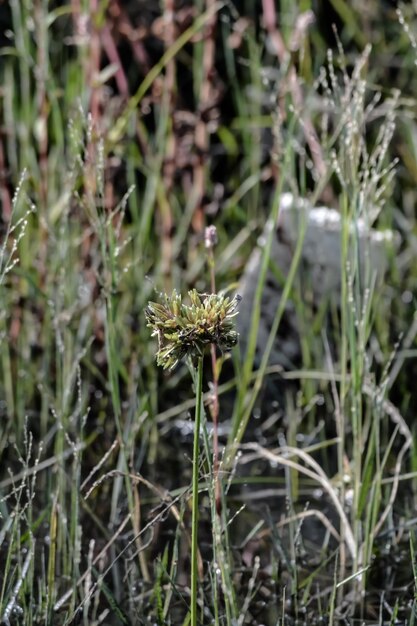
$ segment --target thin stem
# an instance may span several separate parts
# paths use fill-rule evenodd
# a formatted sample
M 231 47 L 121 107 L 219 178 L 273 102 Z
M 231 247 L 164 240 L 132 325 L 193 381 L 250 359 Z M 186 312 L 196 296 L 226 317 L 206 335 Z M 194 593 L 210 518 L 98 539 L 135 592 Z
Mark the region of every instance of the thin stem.
M 203 368 L 203 360 L 200 356 L 198 360 L 197 372 L 196 391 L 195 423 L 194 428 L 193 463 L 192 490 L 192 535 L 191 558 L 191 626 L 197 626 L 197 593 L 198 571 L 198 498 L 199 472 L 199 441 L 202 406 L 202 390 Z
M 218 389 L 218 372 L 217 363 L 216 346 L 213 342 L 210 347 L 211 349 L 212 374 L 213 378 L 212 385 L 212 398 L 210 407 L 213 424 L 213 473 L 215 500 L 217 514 L 221 515 L 221 499 L 219 475 L 219 462 L 218 439 L 219 398 Z M 213 249 L 213 245 L 207 247 L 207 252 L 208 264 L 210 272 L 211 292 L 216 294 L 215 271 L 215 266 Z
M 213 378 L 212 389 L 212 393 L 211 412 L 213 424 L 213 474 L 215 493 L 215 501 L 217 514 L 221 515 L 221 498 L 219 476 L 219 459 L 218 436 L 219 399 L 218 396 L 218 376 L 217 365 L 216 346 L 212 342 L 211 347 L 211 354 Z

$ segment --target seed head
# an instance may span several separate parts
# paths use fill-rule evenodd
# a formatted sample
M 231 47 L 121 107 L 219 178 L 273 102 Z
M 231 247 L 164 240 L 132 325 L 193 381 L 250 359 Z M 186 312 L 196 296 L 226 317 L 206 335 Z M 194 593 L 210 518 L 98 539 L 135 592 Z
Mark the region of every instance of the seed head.
M 231 299 L 218 294 L 199 294 L 195 289 L 188 292 L 191 305 L 183 304 L 181 295 L 174 290 L 171 295 L 164 294 L 164 303 L 149 302 L 145 312 L 148 327 L 152 329 L 152 334 L 158 337 L 159 348 L 156 356 L 158 365 L 172 369 L 184 356 L 198 357 L 202 356 L 206 345 L 213 343 L 223 351 L 230 350 L 238 342 L 238 335 L 234 326 L 234 318 L 237 314 L 237 306 L 241 296 L 236 296 Z

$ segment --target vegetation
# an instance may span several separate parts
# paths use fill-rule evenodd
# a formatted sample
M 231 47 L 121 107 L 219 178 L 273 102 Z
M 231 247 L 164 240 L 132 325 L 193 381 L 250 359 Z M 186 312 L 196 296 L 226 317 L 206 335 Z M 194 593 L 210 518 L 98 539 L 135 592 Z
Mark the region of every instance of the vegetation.
M 339 0 L 258 1 L 164 0 L 158 2 L 11 0 L 0 5 L 0 200 L 0 623 L 14 625 L 216 624 L 416 624 L 417 582 L 415 522 L 417 463 L 415 448 L 415 356 L 417 123 L 416 118 L 417 17 L 413 5 Z M 264 230 L 266 222 L 277 224 L 282 194 L 287 191 L 312 203 L 333 206 L 341 213 L 340 290 L 315 301 L 309 273 L 300 271 L 305 228 L 302 224 L 288 273 L 282 276 L 272 257 L 275 229 Z M 359 261 L 358 218 L 374 229 L 394 231 L 384 281 L 377 281 L 370 257 Z M 237 297 L 239 280 L 261 233 L 264 239 L 248 334 L 236 345 L 235 322 L 248 304 Z M 284 370 L 269 360 L 290 301 L 300 336 L 300 359 Z M 282 282 L 282 295 L 264 346 L 257 346 L 258 329 L 263 322 L 262 297 L 271 270 Z

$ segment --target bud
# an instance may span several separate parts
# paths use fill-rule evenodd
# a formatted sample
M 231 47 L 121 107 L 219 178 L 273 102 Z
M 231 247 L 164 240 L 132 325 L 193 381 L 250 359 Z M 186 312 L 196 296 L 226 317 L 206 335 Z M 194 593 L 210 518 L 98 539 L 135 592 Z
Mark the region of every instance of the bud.
M 205 245 L 206 249 L 212 249 L 218 242 L 217 231 L 216 226 L 212 225 L 205 228 Z

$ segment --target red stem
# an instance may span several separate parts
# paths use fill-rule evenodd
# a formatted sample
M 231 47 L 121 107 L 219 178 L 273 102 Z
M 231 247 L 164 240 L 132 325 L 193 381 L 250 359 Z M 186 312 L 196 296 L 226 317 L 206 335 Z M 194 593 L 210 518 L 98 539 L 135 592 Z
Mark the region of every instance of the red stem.
M 221 498 L 221 494 L 219 476 L 219 458 L 218 435 L 219 402 L 218 393 L 218 378 L 217 363 L 216 346 L 212 342 L 211 347 L 212 373 L 213 377 L 212 387 L 211 412 L 213 424 L 213 471 L 215 490 L 215 504 L 217 513 L 220 517 L 222 507 Z M 216 294 L 215 272 L 213 248 L 209 247 L 207 252 L 210 270 L 211 292 Z

